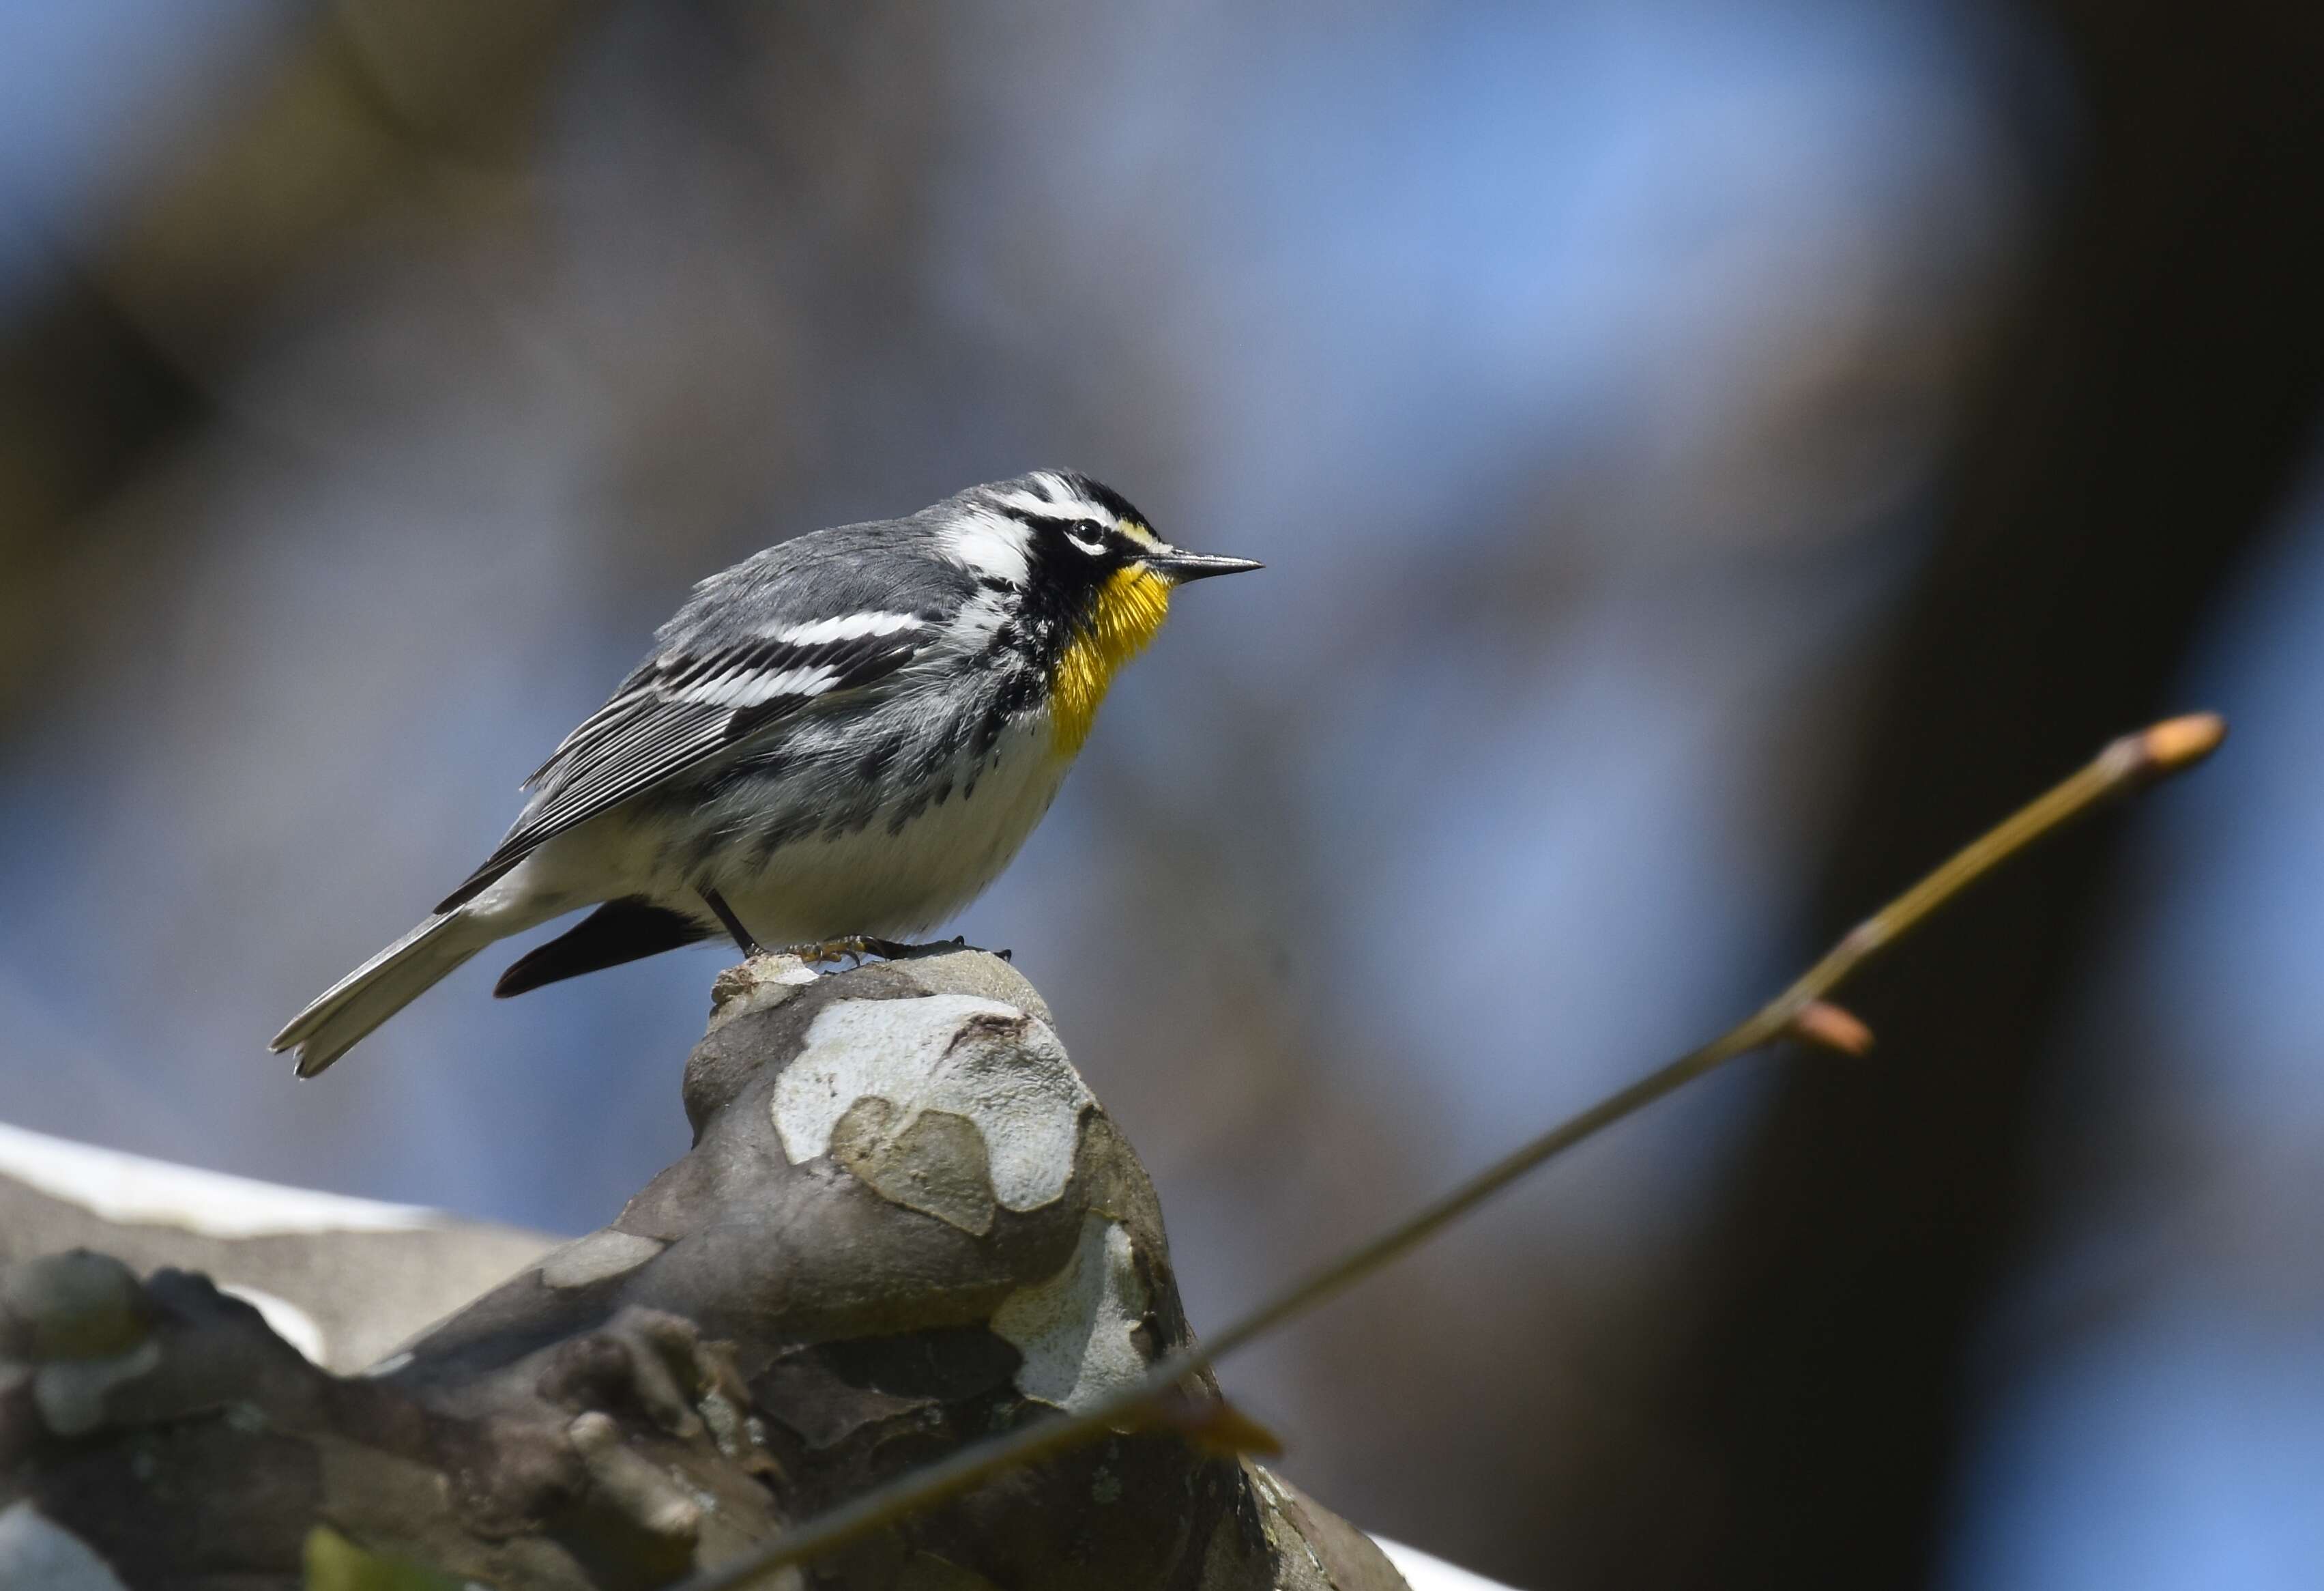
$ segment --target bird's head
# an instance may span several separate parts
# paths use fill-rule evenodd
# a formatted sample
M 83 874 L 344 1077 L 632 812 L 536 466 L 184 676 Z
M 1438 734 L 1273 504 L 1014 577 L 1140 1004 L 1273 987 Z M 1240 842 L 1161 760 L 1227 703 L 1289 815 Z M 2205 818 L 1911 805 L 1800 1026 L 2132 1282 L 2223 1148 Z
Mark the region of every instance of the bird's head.
M 1077 472 L 1044 470 L 977 488 L 963 495 L 976 511 L 960 551 L 972 567 L 1018 593 L 1020 622 L 1040 641 L 1051 671 L 1052 708 L 1061 749 L 1077 751 L 1115 672 L 1149 642 L 1167 616 L 1171 592 L 1186 582 L 1261 568 L 1255 560 L 1192 552 L 1169 544 L 1120 494 Z

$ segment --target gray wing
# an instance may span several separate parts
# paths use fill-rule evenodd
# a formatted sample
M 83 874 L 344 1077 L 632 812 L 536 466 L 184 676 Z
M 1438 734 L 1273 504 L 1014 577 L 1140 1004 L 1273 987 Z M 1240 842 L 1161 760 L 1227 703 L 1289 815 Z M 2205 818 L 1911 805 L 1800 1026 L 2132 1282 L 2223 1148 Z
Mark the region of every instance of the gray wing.
M 436 909 L 447 911 L 467 902 L 544 843 L 691 768 L 720 755 L 812 703 L 876 688 L 937 641 L 945 610 L 960 599 L 947 573 L 924 577 L 908 593 L 894 565 L 880 570 L 881 549 L 859 546 L 844 558 L 813 556 L 829 532 L 783 545 L 702 585 L 694 600 L 660 633 L 661 649 L 630 676 L 603 707 L 573 730 L 526 783 L 537 794 L 493 854 Z

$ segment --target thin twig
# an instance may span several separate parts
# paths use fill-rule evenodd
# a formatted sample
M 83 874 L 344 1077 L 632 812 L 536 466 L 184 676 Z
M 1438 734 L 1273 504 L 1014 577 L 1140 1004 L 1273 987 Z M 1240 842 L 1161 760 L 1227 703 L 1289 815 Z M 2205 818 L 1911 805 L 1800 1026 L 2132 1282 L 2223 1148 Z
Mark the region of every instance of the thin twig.
M 1791 1032 L 1796 1021 L 1877 952 L 1895 941 L 1997 865 L 2105 800 L 2182 770 L 2207 756 L 2224 738 L 2225 723 L 2213 714 L 2198 714 L 2165 721 L 2113 742 L 2091 763 L 1978 837 L 1846 935 L 1803 975 L 1743 1022 L 1535 1138 L 1409 1217 L 1301 1280 L 1203 1344 L 1189 1345 L 1158 1361 L 1140 1378 L 1070 1415 L 1041 1419 L 915 1469 L 684 1583 L 677 1591 L 733 1591 L 781 1567 L 807 1562 L 1010 1469 L 1140 1422 L 1149 1405 L 1219 1359 L 1312 1309 L 1397 1259 L 1543 1163 L 1740 1054 L 1766 1046 Z

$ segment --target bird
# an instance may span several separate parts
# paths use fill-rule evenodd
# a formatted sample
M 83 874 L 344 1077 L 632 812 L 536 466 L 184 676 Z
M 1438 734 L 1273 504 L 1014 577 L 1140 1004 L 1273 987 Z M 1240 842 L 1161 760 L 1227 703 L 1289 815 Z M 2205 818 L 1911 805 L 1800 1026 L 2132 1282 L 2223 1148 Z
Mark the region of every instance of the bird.
M 1178 586 L 1262 565 L 1171 546 L 1120 494 L 1076 471 L 1046 469 L 972 487 L 904 517 L 824 528 L 785 540 L 697 584 L 641 661 L 522 784 L 531 796 L 499 846 L 417 926 L 319 994 L 270 1041 L 310 1078 L 485 947 L 588 906 L 590 916 L 510 964 L 493 991 L 502 997 L 723 935 L 746 956 L 792 946 L 815 961 L 890 951 L 963 909 L 1002 872 L 1052 803 L 1119 670 L 1152 641 Z

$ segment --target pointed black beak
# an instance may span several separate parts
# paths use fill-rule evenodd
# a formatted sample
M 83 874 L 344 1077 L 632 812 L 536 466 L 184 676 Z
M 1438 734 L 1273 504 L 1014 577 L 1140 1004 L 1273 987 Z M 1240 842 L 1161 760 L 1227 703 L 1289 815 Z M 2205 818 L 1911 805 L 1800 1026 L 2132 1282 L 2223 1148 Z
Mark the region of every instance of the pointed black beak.
M 1143 560 L 1148 568 L 1179 584 L 1222 575 L 1255 570 L 1265 567 L 1256 560 L 1185 552 L 1173 549 L 1148 553 Z

